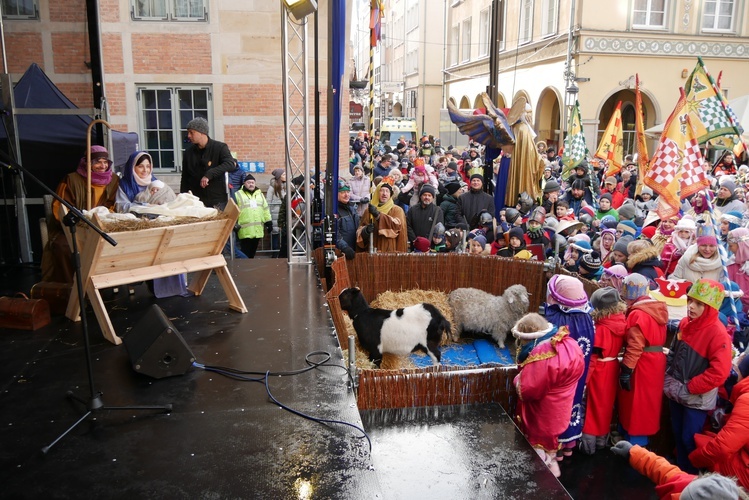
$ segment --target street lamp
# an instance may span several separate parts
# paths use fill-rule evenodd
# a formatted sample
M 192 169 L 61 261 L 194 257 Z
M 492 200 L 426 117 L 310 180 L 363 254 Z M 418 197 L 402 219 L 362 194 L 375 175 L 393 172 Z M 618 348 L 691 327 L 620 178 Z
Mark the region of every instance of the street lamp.
M 317 5 L 316 0 L 282 0 L 286 8 L 294 17 L 298 21 L 302 21 L 307 16 L 317 11 Z

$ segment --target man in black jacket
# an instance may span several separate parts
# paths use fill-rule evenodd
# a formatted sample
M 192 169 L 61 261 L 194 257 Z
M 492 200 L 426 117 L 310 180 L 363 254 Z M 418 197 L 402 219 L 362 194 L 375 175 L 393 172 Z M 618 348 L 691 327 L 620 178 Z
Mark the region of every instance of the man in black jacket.
M 470 176 L 470 191 L 461 195 L 458 199 L 457 203 L 458 209 L 458 217 L 463 217 L 471 229 L 476 229 L 479 225 L 479 215 L 483 209 L 491 214 L 494 214 L 494 198 L 489 194 L 483 191 L 483 176 L 477 173 Z
M 433 229 L 437 223 L 444 223 L 443 213 L 440 207 L 437 206 L 433 203 L 436 195 L 436 190 L 432 185 L 424 183 L 419 191 L 419 204 L 411 207 L 406 215 L 408 236 L 409 243 L 413 244 L 414 240 L 418 237 L 424 237 L 431 242 L 432 233 Z
M 188 140 L 193 144 L 186 149 L 183 160 L 180 193 L 186 193 L 190 191 L 202 201 L 206 207 L 215 207 L 223 210 L 227 202 L 227 194 L 225 180 L 225 173 L 233 172 L 237 167 L 228 147 L 225 143 L 211 139 L 208 135 L 209 131 L 208 121 L 201 117 L 197 117 L 187 123 Z

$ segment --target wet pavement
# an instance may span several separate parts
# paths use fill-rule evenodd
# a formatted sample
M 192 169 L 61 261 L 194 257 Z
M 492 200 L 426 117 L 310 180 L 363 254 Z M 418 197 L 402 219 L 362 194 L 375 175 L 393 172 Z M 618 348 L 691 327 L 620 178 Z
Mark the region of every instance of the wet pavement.
M 113 346 L 102 337 L 93 315 L 89 313 L 94 379 L 106 405 L 174 405 L 170 415 L 151 411 L 97 411 L 57 443 L 46 456 L 40 451 L 81 417 L 83 407 L 65 397 L 68 389 L 87 400 L 89 395 L 81 326 L 56 315 L 50 325 L 34 332 L 0 330 L 0 471 L 3 498 L 341 498 L 345 499 L 458 498 L 567 498 L 569 491 L 576 498 L 648 498 L 653 490 L 643 478 L 626 477 L 627 467 L 609 457 L 592 459 L 574 457 L 562 464 L 564 486 L 553 478 L 498 404 L 358 412 L 315 269 L 268 258 L 230 262 L 230 270 L 249 311 L 246 315 L 232 312 L 214 275 L 201 297 L 154 299 L 143 284 L 135 286 L 136 294 L 104 292 L 105 302 L 117 334 L 125 337 L 153 303 L 158 303 L 200 363 L 251 372 L 228 378 L 216 372 L 193 368 L 183 375 L 156 380 L 133 371 L 125 345 Z M 27 270 L 16 276 L 5 274 L 0 294 L 29 289 Z M 316 422 L 281 409 L 281 404 L 327 422 Z M 361 431 L 365 428 L 373 448 Z M 310 367 L 327 359 L 327 365 Z

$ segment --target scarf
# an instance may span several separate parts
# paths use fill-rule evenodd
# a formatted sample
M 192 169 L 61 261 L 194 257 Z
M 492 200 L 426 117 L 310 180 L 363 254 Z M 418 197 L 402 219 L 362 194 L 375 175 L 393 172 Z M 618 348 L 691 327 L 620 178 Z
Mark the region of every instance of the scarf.
M 683 254 L 686 249 L 694 243 L 694 234 L 687 240 L 684 239 L 678 236 L 676 231 L 671 234 L 671 241 L 678 253 Z
M 388 214 L 391 209 L 395 206 L 393 196 L 391 196 L 389 200 L 385 204 L 380 204 L 379 199 L 380 190 L 382 186 L 382 182 L 381 184 L 377 186 L 373 195 L 373 200 L 377 200 L 377 204 L 373 205 L 378 209 L 379 213 Z
M 110 166 L 105 172 L 101 172 L 91 171 L 91 181 L 92 185 L 105 186 L 111 182 L 112 178 L 112 170 Z M 87 163 L 86 158 L 82 158 L 76 171 L 79 174 L 84 178 L 88 178 L 88 174 Z
M 532 351 L 537 345 L 550 339 L 557 333 L 558 327 L 554 326 L 550 332 L 539 338 L 529 342 L 521 347 L 518 344 L 518 349 L 516 355 L 516 360 L 517 364 L 522 364 L 528 357 Z

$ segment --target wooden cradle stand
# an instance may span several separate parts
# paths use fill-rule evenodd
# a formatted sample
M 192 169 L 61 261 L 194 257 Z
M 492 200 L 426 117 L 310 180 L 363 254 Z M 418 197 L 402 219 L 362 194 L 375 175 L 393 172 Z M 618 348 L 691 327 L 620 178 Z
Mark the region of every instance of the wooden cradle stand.
M 117 246 L 111 246 L 94 231 L 87 227 L 79 227 L 77 235 L 81 258 L 81 270 L 84 292 L 88 296 L 104 338 L 117 345 L 123 341 L 115 332 L 100 293 L 100 289 L 186 273 L 196 273 L 188 287 L 195 295 L 201 295 L 211 274 L 214 270 L 233 310 L 246 314 L 247 309 L 227 268 L 227 264 L 222 252 L 238 218 L 239 210 L 236 204 L 230 200 L 225 211 L 227 217 L 222 219 L 140 230 L 108 233 L 118 242 Z M 74 286 L 66 309 L 66 317 L 74 321 L 80 321 L 80 302 Z M 102 229 L 102 220 L 94 215 L 93 221 Z

